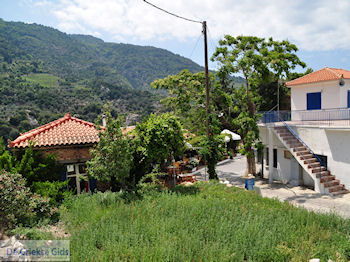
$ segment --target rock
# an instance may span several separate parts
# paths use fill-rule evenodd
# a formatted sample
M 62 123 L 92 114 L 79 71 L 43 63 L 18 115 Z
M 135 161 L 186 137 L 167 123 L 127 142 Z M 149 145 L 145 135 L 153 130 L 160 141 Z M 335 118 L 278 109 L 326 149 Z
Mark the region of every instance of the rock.
M 8 254 L 8 250 L 10 249 L 14 250 L 15 249 L 23 251 L 21 252 L 26 252 L 26 249 L 25 249 L 23 244 L 18 240 L 17 240 L 15 236 L 13 236 L 7 240 L 3 241 L 0 248 L 0 261 L 29 261 L 29 258 L 25 256 L 19 255 L 18 254 L 9 256 Z

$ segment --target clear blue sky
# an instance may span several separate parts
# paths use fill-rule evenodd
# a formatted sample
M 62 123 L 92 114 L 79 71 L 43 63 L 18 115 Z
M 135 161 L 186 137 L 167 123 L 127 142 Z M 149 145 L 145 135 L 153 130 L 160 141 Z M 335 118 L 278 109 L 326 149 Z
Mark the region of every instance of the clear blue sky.
M 296 44 L 299 48 L 298 56 L 310 67 L 316 70 L 326 66 L 339 68 L 350 69 L 350 0 L 320 0 L 316 1 L 300 0 L 291 1 L 287 0 L 222 0 L 218 1 L 210 0 L 149 0 L 153 3 L 179 14 L 195 19 L 208 21 L 209 33 L 209 50 L 212 54 L 218 41 L 224 34 L 239 35 L 255 35 L 263 37 L 273 37 L 278 40 L 287 39 Z M 203 66 L 203 42 L 200 25 L 179 20 L 156 10 L 146 4 L 141 0 L 1 0 L 0 17 L 7 21 L 19 21 L 47 25 L 68 33 L 90 34 L 110 42 L 119 42 L 160 47 L 189 58 Z M 215 65 L 211 63 L 211 68 L 215 70 Z

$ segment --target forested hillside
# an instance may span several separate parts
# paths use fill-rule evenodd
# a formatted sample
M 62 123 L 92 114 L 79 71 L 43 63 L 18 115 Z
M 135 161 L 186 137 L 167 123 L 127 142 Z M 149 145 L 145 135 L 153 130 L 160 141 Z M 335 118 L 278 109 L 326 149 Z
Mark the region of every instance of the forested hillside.
M 0 135 L 6 139 L 16 137 L 19 132 L 23 132 L 61 116 L 66 112 L 70 112 L 74 115 L 93 122 L 101 111 L 102 105 L 110 102 L 115 113 L 126 114 L 131 122 L 155 110 L 160 96 L 149 89 L 149 83 L 153 80 L 177 73 L 183 69 L 188 69 L 193 72 L 203 70 L 200 66 L 190 60 L 163 49 L 125 44 L 107 43 L 95 37 L 82 35 L 70 35 L 49 27 L 35 24 L 27 24 L 19 22 L 6 22 L 0 18 Z

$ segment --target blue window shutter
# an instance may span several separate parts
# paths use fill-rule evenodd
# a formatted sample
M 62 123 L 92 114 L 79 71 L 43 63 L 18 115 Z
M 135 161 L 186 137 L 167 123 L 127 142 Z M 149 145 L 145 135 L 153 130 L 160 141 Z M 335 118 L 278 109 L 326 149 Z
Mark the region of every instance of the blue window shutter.
M 307 93 L 307 110 L 317 110 L 321 109 L 321 92 L 317 92 L 313 93 Z

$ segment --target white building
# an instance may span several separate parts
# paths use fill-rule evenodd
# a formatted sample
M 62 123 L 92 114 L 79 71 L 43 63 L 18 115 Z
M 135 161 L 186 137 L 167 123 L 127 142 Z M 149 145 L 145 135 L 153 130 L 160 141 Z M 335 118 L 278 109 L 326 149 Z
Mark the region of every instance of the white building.
M 350 71 L 346 70 L 330 68 L 325 68 L 286 83 L 291 90 L 291 112 L 268 112 L 264 114 L 262 122 L 259 126 L 261 139 L 265 147 L 262 169 L 265 177 L 269 177 L 270 182 L 276 180 L 295 185 L 304 185 L 314 188 L 317 192 L 334 195 L 347 193 L 350 188 Z

